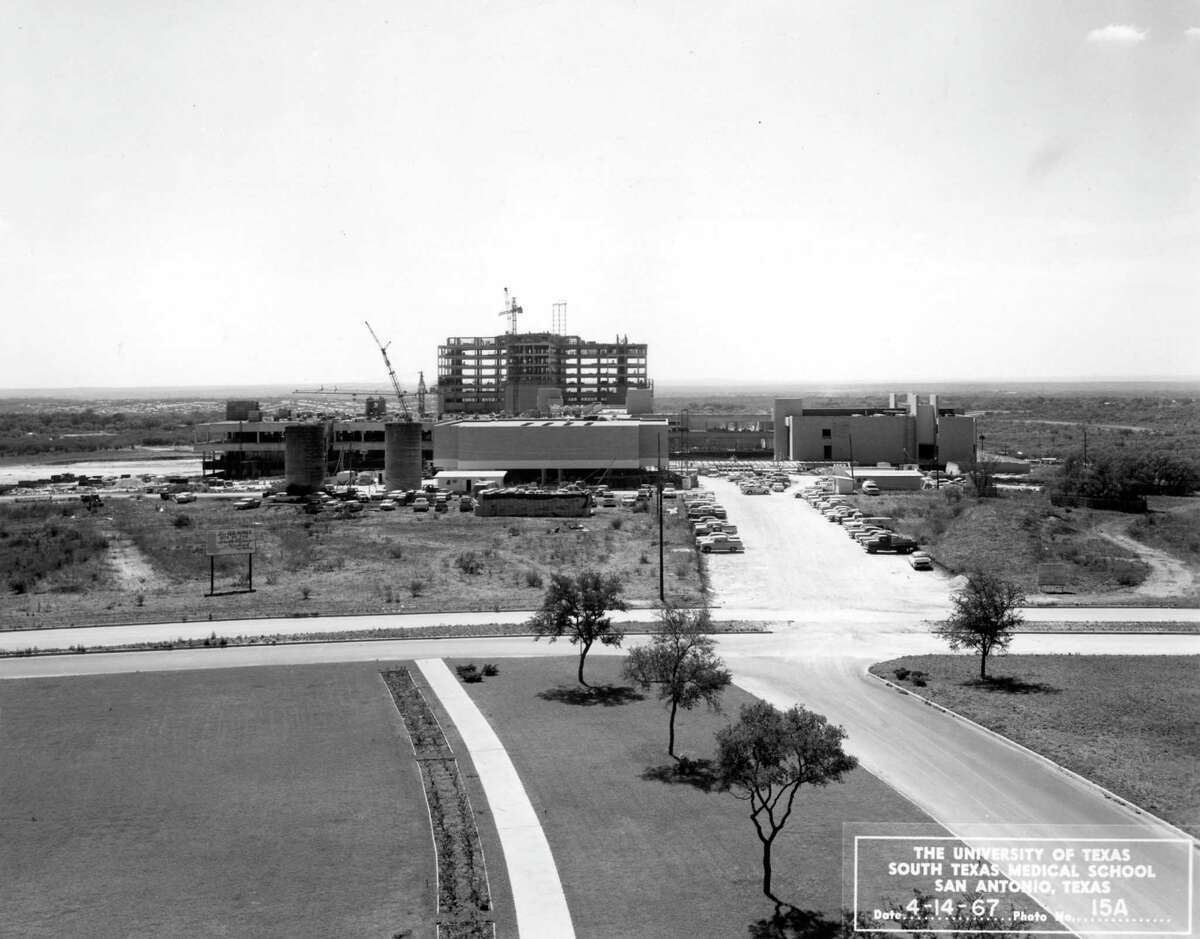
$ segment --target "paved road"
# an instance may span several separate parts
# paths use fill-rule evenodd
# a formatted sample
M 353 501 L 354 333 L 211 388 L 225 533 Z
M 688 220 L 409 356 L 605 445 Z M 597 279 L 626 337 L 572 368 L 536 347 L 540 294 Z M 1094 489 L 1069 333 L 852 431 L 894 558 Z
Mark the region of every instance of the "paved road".
M 942 651 L 942 644 L 927 633 L 927 621 L 944 615 L 948 583 L 942 575 L 912 572 L 902 558 L 867 555 L 807 507 L 786 496 L 744 497 L 726 482 L 716 487 L 749 546 L 746 555 L 713 557 L 711 567 L 726 617 L 763 619 L 777 624 L 774 634 L 724 636 L 719 645 L 740 685 L 780 706 L 801 702 L 848 728 L 848 747 L 870 769 L 951 830 L 966 823 L 988 822 L 1007 826 L 1035 824 L 1056 831 L 1079 824 L 1128 825 L 1157 836 L 1170 829 L 1131 812 L 1008 743 L 884 688 L 864 674 L 869 662 L 908 652 Z M 449 656 L 491 657 L 570 654 L 571 647 L 520 639 L 422 640 L 24 658 L 0 660 L 0 678 L 107 672 Z M 1117 636 L 1021 635 L 1014 642 L 1012 652 L 1098 652 L 1200 654 L 1200 636 Z M 82 631 L 90 647 L 106 641 L 129 641 L 127 630 L 196 630 L 199 635 L 272 631 L 261 620 L 232 624 L 173 624 L 163 627 L 106 627 Z M 278 623 L 325 631 L 336 623 L 347 629 L 396 624 L 396 616 Z M 1058 610 L 1037 610 L 1037 618 L 1133 619 L 1132 611 Z M 1154 909 L 1165 910 L 1177 898 L 1157 895 L 1164 881 L 1132 885 Z M 1181 620 L 1180 611 L 1155 610 L 1137 616 Z M 1195 894 L 1200 896 L 1199 864 L 1191 874 Z M 0 639 L 31 645 L 28 635 Z M 504 617 L 488 614 L 483 619 L 497 622 Z

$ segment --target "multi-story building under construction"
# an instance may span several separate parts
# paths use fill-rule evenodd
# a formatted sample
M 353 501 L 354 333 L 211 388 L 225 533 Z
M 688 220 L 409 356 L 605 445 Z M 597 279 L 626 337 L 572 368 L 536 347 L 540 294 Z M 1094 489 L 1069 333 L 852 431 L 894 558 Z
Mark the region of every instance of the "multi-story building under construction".
M 652 411 L 652 384 L 647 375 L 647 344 L 629 342 L 626 336 L 610 342 L 584 340 L 578 336 L 547 332 L 509 333 L 493 337 L 451 337 L 438 349 L 438 382 L 443 414 L 504 413 L 512 415 L 548 413 L 555 404 L 568 408 L 595 405 L 625 406 L 632 414 Z

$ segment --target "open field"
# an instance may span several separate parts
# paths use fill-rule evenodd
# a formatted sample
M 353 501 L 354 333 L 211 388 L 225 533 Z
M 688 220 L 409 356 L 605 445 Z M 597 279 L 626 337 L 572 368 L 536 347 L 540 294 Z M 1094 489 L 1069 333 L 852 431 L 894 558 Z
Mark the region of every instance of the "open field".
M 979 683 L 977 656 L 932 655 L 906 657 L 873 665 L 870 671 L 895 682 L 897 667 L 925 673 L 926 686 L 913 686 L 912 679 L 899 683 L 1046 756 L 1194 834 L 1200 835 L 1200 771 L 1195 754 L 1200 753 L 1200 659 L 1193 657 L 1107 656 L 1004 656 L 988 659 L 989 682 Z
M 1179 563 L 1180 574 L 1176 600 L 1191 605 L 1198 599 L 1194 581 L 1200 571 L 1200 548 L 1191 525 L 1200 515 L 1200 499 L 1157 497 L 1151 500 L 1151 514 L 1140 516 L 1082 508 L 1054 507 L 1044 494 L 1023 494 L 978 500 L 951 487 L 939 491 L 886 493 L 873 497 L 858 495 L 847 498 L 865 513 L 895 518 L 897 530 L 913 535 L 951 574 L 982 568 L 1022 585 L 1031 599 L 1042 593 L 1037 582 L 1040 564 L 1062 565 L 1068 573 L 1065 594 L 1076 597 L 1097 596 L 1110 603 L 1136 599 L 1153 570 L 1142 548 L 1122 539 L 1122 535 L 1167 552 Z
M 589 658 L 586 674 L 591 684 L 613 686 L 602 704 L 585 705 L 574 680 L 574 659 L 508 659 L 498 662 L 500 674 L 465 686 L 508 750 L 542 822 L 557 863 L 578 936 L 743 936 L 749 925 L 771 914 L 773 905 L 761 895 L 761 850 L 745 805 L 731 795 L 659 778 L 670 762 L 666 752 L 667 715 L 653 695 L 637 700 L 621 690 L 620 657 Z M 843 782 L 820 789 L 801 789 L 794 814 L 775 846 L 775 886 L 785 901 L 838 918 L 841 903 L 842 821 L 928 822 L 929 818 L 860 767 Z M 679 751 L 699 760 L 711 757 L 714 732 L 734 718 L 740 706 L 754 699 L 736 687 L 725 694 L 723 715 L 699 710 L 678 715 Z
M 4 933 L 16 936 L 391 935 L 410 928 L 414 937 L 433 937 L 434 865 L 428 818 L 412 751 L 390 697 L 374 666 L 326 666 L 302 668 L 257 668 L 0 683 L 0 791 L 4 795 L 0 866 L 4 873 Z
M 106 563 L 100 571 L 88 571 L 87 591 L 57 589 L 53 578 L 28 583 L 25 593 L 0 596 L 0 628 L 115 622 L 152 622 L 249 617 L 464 610 L 489 611 L 536 608 L 552 573 L 595 566 L 623 577 L 626 601 L 648 603 L 658 597 L 657 521 L 651 513 L 599 508 L 591 519 L 477 518 L 471 513 L 414 513 L 403 508 L 386 514 L 370 504 L 360 516 L 337 520 L 329 513 L 307 516 L 295 505 L 265 503 L 254 511 L 238 511 L 225 499 L 204 499 L 186 506 L 155 499 L 111 501 L 92 516 L 76 506 L 0 507 L 0 529 L 16 531 L 36 525 L 97 530 L 110 543 Z M 700 566 L 685 523 L 678 516 L 666 518 L 666 588 L 668 597 L 685 604 L 700 602 Z M 207 598 L 209 574 L 203 543 L 205 529 L 251 528 L 255 531 L 254 593 L 246 593 L 246 557 L 217 559 L 216 596 Z M 581 522 L 585 530 L 572 530 L 567 522 Z M 4 569 L 3 584 L 13 575 Z
M 6 882 L 5 927 L 22 936 L 301 935 L 434 935 L 434 858 L 417 765 L 377 664 L 241 669 L 0 683 L 5 759 L 0 767 L 6 837 L 0 847 L 0 865 L 19 874 Z M 499 661 L 499 674 L 466 686 L 498 732 L 525 781 L 556 857 L 579 936 L 740 935 L 772 910 L 760 893 L 760 849 L 743 804 L 730 795 L 658 778 L 665 764 L 665 711 L 656 700 L 611 695 L 612 706 L 580 706 L 574 692 L 572 657 Z M 929 821 L 911 805 L 860 768 L 843 783 L 801 793 L 796 812 L 776 845 L 776 888 L 787 900 L 837 919 L 841 903 L 842 821 Z M 480 824 L 498 922 L 511 925 L 506 879 L 488 807 L 467 759 L 463 769 Z M 682 752 L 707 757 L 714 734 L 750 696 L 731 688 L 723 715 L 681 712 L 678 735 Z M 587 667 L 592 683 L 616 685 L 621 658 L 597 657 Z M 453 727 L 443 724 L 461 761 L 465 756 Z

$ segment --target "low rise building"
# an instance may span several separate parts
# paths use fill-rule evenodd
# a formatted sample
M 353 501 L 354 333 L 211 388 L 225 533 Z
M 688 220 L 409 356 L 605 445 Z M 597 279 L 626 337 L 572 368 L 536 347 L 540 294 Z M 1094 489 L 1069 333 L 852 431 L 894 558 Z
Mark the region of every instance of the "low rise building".
M 893 464 L 913 464 L 925 468 L 944 467 L 947 462 L 965 462 L 973 459 L 976 446 L 975 420 L 956 409 L 940 407 L 936 394 L 923 401 L 910 392 L 902 404 L 898 404 L 896 394 L 890 395 L 888 407 L 807 408 L 800 398 L 776 398 L 774 410 L 774 456 L 776 460 L 815 462 L 847 461 L 856 465 Z
M 592 477 L 629 478 L 640 476 L 668 458 L 668 433 L 666 420 L 506 420 L 469 420 L 442 422 L 435 427 L 433 438 L 434 462 L 438 469 L 462 472 L 486 470 L 503 470 L 509 473 L 508 479 L 537 479 L 541 482 Z

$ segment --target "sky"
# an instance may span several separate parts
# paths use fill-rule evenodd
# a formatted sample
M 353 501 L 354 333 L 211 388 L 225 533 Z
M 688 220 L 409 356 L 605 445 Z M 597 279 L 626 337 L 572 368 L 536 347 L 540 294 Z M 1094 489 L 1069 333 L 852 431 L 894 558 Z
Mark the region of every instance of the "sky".
M 36 387 L 379 382 L 387 375 L 365 321 L 381 336 L 405 387 L 436 380 L 437 346 L 448 337 L 503 333 L 504 288 L 522 304 L 521 330 L 549 330 L 553 303 L 567 302 L 567 333 L 648 342 L 650 376 L 661 383 L 1200 377 L 1200 0 L 767 2 L 314 2 L 8 1 L 0 32 L 0 388 Z

